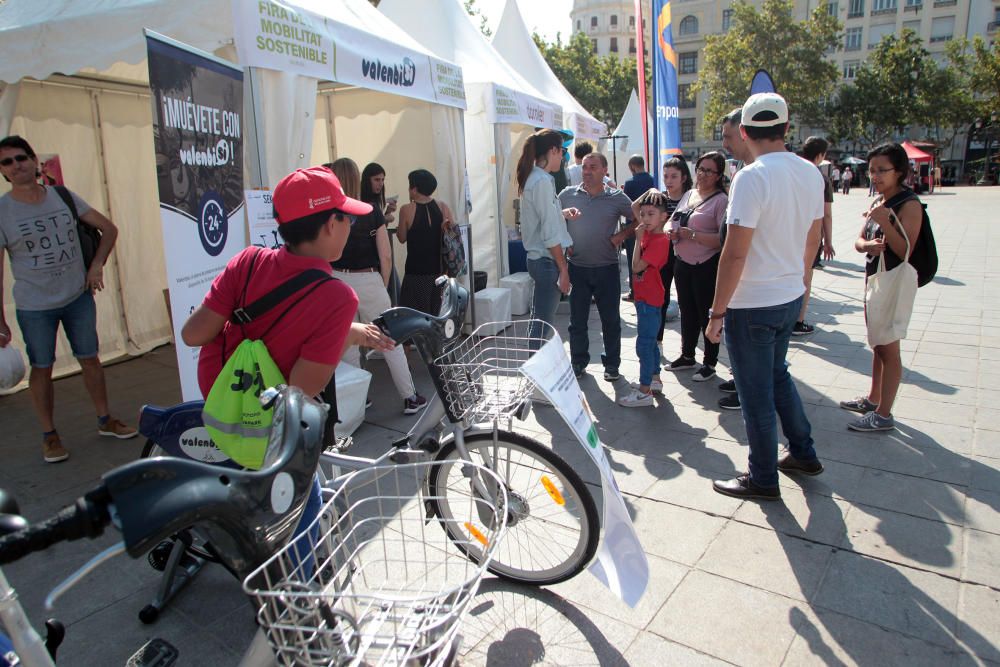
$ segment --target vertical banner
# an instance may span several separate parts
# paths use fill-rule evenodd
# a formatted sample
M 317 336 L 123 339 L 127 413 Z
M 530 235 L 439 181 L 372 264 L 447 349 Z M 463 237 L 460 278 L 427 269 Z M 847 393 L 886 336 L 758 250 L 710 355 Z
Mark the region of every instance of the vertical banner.
M 201 303 L 212 281 L 223 269 L 228 261 L 247 245 L 243 211 L 243 146 L 242 141 L 243 71 L 236 66 L 146 30 L 154 141 L 164 249 L 174 336 L 183 400 L 202 399 L 197 380 L 198 349 L 185 346 L 179 332 L 190 313 Z
M 653 11 L 656 29 L 652 47 L 653 69 L 653 94 L 656 111 L 654 129 L 654 140 L 655 154 L 652 167 L 661 188 L 665 187 L 662 181 L 662 164 L 671 157 L 682 155 L 679 125 L 679 112 L 677 74 L 678 57 L 673 47 L 670 0 L 653 0 Z
M 649 140 L 647 90 L 645 75 L 645 31 L 643 27 L 642 12 L 642 0 L 635 0 L 637 59 L 637 90 L 639 94 L 640 110 L 642 121 L 642 152 L 647 168 L 652 169 L 651 157 L 648 153 L 649 149 Z

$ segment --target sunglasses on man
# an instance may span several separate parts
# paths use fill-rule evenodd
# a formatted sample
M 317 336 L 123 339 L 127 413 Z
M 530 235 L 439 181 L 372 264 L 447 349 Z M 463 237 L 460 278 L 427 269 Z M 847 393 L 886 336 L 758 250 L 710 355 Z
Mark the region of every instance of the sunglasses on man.
M 0 161 L 0 166 L 6 167 L 10 166 L 16 162 L 21 163 L 28 161 L 31 157 L 26 154 L 22 153 L 14 156 L 5 158 Z

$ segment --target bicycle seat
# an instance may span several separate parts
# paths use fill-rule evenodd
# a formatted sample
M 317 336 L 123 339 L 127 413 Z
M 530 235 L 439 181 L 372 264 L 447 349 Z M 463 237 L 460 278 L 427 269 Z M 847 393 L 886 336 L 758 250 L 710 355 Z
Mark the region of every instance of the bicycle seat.
M 141 556 L 163 539 L 182 529 L 196 525 L 212 544 L 226 568 L 242 578 L 269 556 L 292 534 L 308 496 L 322 449 L 322 438 L 327 409 L 325 405 L 307 397 L 296 387 L 281 389 L 274 401 L 274 418 L 263 469 L 257 471 L 231 470 L 186 459 L 167 457 L 140 460 L 111 471 L 103 476 L 103 485 L 114 505 L 114 515 L 120 526 L 127 552 L 133 557 Z
M 436 359 L 442 352 L 445 344 L 457 338 L 460 334 L 469 300 L 469 292 L 455 279 L 443 275 L 436 279 L 435 286 L 443 291 L 440 313 L 436 316 L 406 307 L 396 307 L 386 310 L 374 322 L 381 330 L 398 344 L 412 340 L 426 360 Z

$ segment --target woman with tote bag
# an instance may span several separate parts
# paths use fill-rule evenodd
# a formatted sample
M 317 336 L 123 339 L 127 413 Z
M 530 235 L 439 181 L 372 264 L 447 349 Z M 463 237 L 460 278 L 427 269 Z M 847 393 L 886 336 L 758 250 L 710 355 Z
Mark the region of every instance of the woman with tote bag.
M 891 431 L 895 426 L 891 411 L 902 376 L 900 341 L 905 336 L 917 288 L 917 271 L 908 261 L 921 231 L 923 216 L 922 205 L 916 197 L 897 197 L 905 191 L 904 183 L 910 168 L 905 150 L 898 143 L 888 143 L 876 147 L 868 155 L 870 177 L 879 196 L 866 215 L 866 220 L 855 243 L 856 251 L 866 254 L 866 299 L 865 310 L 869 341 L 873 348 L 872 379 L 868 395 L 839 403 L 842 408 L 864 415 L 851 423 L 847 427 L 858 432 Z

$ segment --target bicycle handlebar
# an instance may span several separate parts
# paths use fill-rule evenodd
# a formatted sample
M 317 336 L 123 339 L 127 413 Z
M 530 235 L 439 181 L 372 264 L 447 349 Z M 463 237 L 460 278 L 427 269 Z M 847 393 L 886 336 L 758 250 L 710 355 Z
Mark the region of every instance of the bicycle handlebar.
M 23 530 L 0 538 L 0 565 L 12 563 L 29 554 L 44 550 L 58 542 L 75 540 L 83 538 L 94 538 L 102 534 L 104 529 L 112 521 L 108 509 L 110 498 L 103 486 L 90 492 L 46 521 L 31 525 Z
M 460 334 L 469 300 L 469 292 L 455 279 L 443 275 L 436 278 L 435 287 L 439 289 L 444 286 L 441 312 L 436 316 L 406 307 L 396 307 L 386 310 L 373 322 L 399 345 L 412 339 L 427 361 L 439 357 L 445 343 L 454 339 Z

